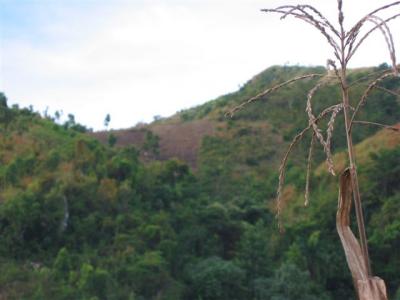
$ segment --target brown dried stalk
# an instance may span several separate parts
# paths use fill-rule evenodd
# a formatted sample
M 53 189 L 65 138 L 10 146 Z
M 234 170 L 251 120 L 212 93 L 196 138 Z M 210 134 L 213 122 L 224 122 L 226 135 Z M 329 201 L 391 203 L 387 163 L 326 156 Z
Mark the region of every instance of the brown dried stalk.
M 285 172 L 287 163 L 289 156 L 293 149 L 304 137 L 307 132 L 311 129 L 312 125 L 310 124 L 295 136 L 284 155 L 279 168 L 279 180 L 277 192 L 276 217 L 277 215 L 278 222 L 278 226 L 280 230 L 283 228 L 282 225 L 280 217 L 281 217 L 281 213 L 282 207 L 281 203 L 282 197 L 282 193 L 285 180 Z
M 395 50 L 392 33 L 391 32 L 386 22 L 381 18 L 377 16 L 372 15 L 367 19 L 369 20 L 375 24 L 379 28 L 382 33 L 384 37 L 389 50 L 390 55 L 392 62 L 393 69 L 396 69 L 396 59 Z
M 342 80 L 336 65 L 335 61 L 334 61 L 330 59 L 328 59 L 327 62 L 327 69 L 329 74 L 330 67 L 332 67 L 335 75 L 339 83 L 340 82 L 342 84 L 341 80 Z
M 308 115 L 309 121 L 309 122 L 312 126 L 312 128 L 317 139 L 323 147 L 326 155 L 326 160 L 328 168 L 328 171 L 333 175 L 335 175 L 332 156 L 330 148 L 327 142 L 328 141 L 325 141 L 320 129 L 318 127 L 315 121 L 315 116 L 313 115 L 312 108 L 312 99 L 317 90 L 318 90 L 323 86 L 325 82 L 321 81 L 315 85 L 310 91 L 308 94 L 307 99 L 306 111 Z
M 343 109 L 343 106 L 344 105 L 340 104 L 333 110 L 331 117 L 328 123 L 327 134 L 326 142 L 326 146 L 329 150 L 331 147 L 331 142 L 334 128 L 334 124 L 337 116 L 342 109 Z M 333 168 L 333 164 L 332 162 L 332 166 Z
M 353 47 L 360 29 L 360 27 L 353 36 L 348 36 L 349 46 L 348 53 L 346 57 L 346 63 L 348 63 L 350 59 L 351 59 L 358 49 L 362 44 L 370 35 L 372 33 L 377 29 L 381 29 L 383 25 L 384 26 L 387 27 L 387 23 L 395 19 L 400 16 L 400 14 L 396 14 L 387 19 L 383 20 L 378 24 L 367 32 L 358 42 L 354 48 Z M 389 50 L 393 68 L 396 70 L 395 66 L 396 66 L 394 48 L 390 43 L 387 44 L 391 46 L 389 46 Z M 364 19 L 364 21 L 359 25 L 362 26 L 366 21 L 371 19 L 372 15 L 367 15 Z M 391 35 L 390 31 L 389 29 L 389 34 Z
M 338 209 L 336 217 L 336 226 L 345 254 L 348 265 L 352 275 L 354 284 L 356 288 L 359 300 L 387 300 L 387 294 L 384 281 L 378 277 L 371 277 L 368 272 L 368 267 L 363 257 L 362 249 L 358 241 L 354 235 L 350 227 L 350 215 L 352 200 L 352 188 L 351 171 L 347 168 L 340 177 L 340 184 L 338 202 Z
M 362 106 L 365 105 L 367 97 L 371 92 L 377 85 L 378 83 L 387 78 L 396 75 L 392 73 L 394 72 L 388 72 L 390 73 L 386 73 L 380 76 L 368 85 L 356 107 L 351 118 L 349 130 L 351 131 L 352 127 L 352 125 L 357 114 Z
M 349 89 L 350 88 L 359 84 L 366 84 L 361 82 L 368 80 L 369 80 L 375 76 L 379 76 L 375 78 L 377 78 L 381 76 L 383 74 L 388 72 L 388 70 L 386 69 L 384 70 L 380 70 L 373 72 L 370 73 L 365 76 L 362 77 L 356 80 L 355 80 L 349 84 L 348 85 Z
M 339 45 L 333 36 L 340 36 L 338 31 L 317 9 L 309 5 L 299 5 L 295 6 L 291 5 L 281 6 L 275 9 L 262 9 L 263 12 L 272 12 L 282 14 L 282 19 L 286 18 L 289 14 L 304 21 L 312 25 L 320 31 L 322 35 L 326 38 L 328 42 L 331 46 L 333 50 L 334 54 L 337 59 L 340 59 L 340 47 Z M 310 13 L 306 11 L 309 9 Z
M 231 117 L 238 111 L 239 111 L 244 107 L 249 104 L 283 87 L 300 80 L 309 78 L 320 77 L 325 75 L 323 74 L 309 74 L 305 75 L 299 76 L 277 85 L 276 85 L 271 88 L 267 89 L 237 106 L 225 114 Z
M 357 22 L 346 35 L 345 39 L 351 39 L 354 35 L 358 34 L 359 31 L 362 26 L 366 21 L 366 20 L 369 16 L 374 15 L 379 12 L 387 9 L 400 4 L 400 1 L 397 1 L 392 3 L 381 7 L 369 13 L 364 17 Z
M 315 140 L 319 141 L 324 148 L 328 163 L 328 169 L 333 171 L 333 165 L 330 161 L 331 157 L 330 148 L 335 119 L 342 110 L 345 121 L 345 130 L 349 163 L 347 182 L 349 189 L 353 194 L 360 242 L 359 252 L 362 263 L 365 267 L 365 273 L 368 278 L 372 277 L 362 208 L 355 159 L 354 148 L 351 133 L 351 128 L 354 123 L 377 125 L 372 122 L 360 121 L 354 121 L 355 117 L 360 109 L 365 103 L 368 96 L 373 89 L 378 88 L 378 83 L 389 76 L 398 76 L 399 72 L 396 63 L 396 54 L 392 35 L 388 23 L 400 16 L 400 14 L 395 14 L 385 20 L 377 14 L 400 4 L 400 0 L 381 7 L 368 14 L 359 21 L 347 32 L 344 27 L 343 0 L 337 0 L 338 8 L 338 27 L 333 26 L 317 9 L 308 5 L 291 5 L 281 6 L 274 9 L 263 9 L 262 11 L 280 14 L 282 19 L 292 16 L 310 24 L 320 32 L 328 42 L 332 49 L 336 60 L 328 60 L 328 70 L 332 66 L 342 92 L 342 103 L 326 109 L 318 117 L 314 116 L 312 108 L 312 99 L 317 90 L 323 86 L 323 82 L 319 82 L 308 94 L 306 109 L 308 115 L 309 125 L 294 137 L 281 162 L 279 170 L 279 182 L 277 194 L 277 213 L 279 218 L 281 210 L 281 199 L 283 186 L 285 178 L 285 169 L 288 158 L 295 145 L 301 140 L 310 129 L 313 133 L 308 157 L 306 191 L 305 195 L 307 204 L 309 200 L 309 184 L 312 153 Z M 350 118 L 351 108 L 349 94 L 350 87 L 358 83 L 354 81 L 350 86 L 347 82 L 347 65 L 351 59 L 366 39 L 378 28 L 383 35 L 388 48 L 393 70 L 389 72 L 385 72 L 370 83 L 364 92 L 353 113 Z M 275 87 L 271 88 L 239 105 L 230 112 L 231 115 L 248 104 L 285 85 L 299 80 L 295 78 Z M 328 125 L 326 140 L 317 125 L 318 121 L 328 113 L 332 113 Z M 364 34 L 360 34 L 366 23 L 374 23 L 373 27 Z M 360 296 L 363 287 L 355 285 Z
M 382 127 L 386 129 L 387 129 L 395 131 L 399 131 L 400 133 L 400 127 L 397 127 L 383 124 L 374 122 L 364 121 L 353 121 L 353 124 L 371 125 Z
M 390 94 L 397 97 L 400 97 L 400 94 L 396 92 L 385 88 L 381 86 L 376 85 L 375 88 Z
M 334 105 L 327 108 L 316 117 L 312 123 L 311 123 L 294 137 L 291 143 L 285 153 L 281 161 L 279 168 L 279 182 L 277 192 L 277 206 L 276 206 L 278 221 L 281 214 L 281 202 L 282 194 L 285 178 L 285 172 L 288 159 L 290 154 L 294 148 L 304 137 L 308 131 L 313 127 L 313 123 L 318 123 L 322 119 L 330 113 L 336 110 L 338 106 L 342 106 L 341 102 L 340 104 Z M 282 225 L 279 220 L 279 226 Z
M 369 31 L 358 41 L 357 45 L 353 48 L 354 44 L 356 41 L 361 29 L 363 26 L 371 16 L 375 16 L 377 13 L 392 7 L 400 4 L 400 1 L 398 1 L 381 7 L 373 11 L 368 14 L 353 26 L 349 32 L 344 36 L 345 42 L 345 47 L 348 47 L 348 50 L 346 58 L 346 63 L 349 61 L 366 38 L 374 31 L 380 27 L 380 25 L 375 26 Z M 382 22 L 386 24 L 399 16 L 399 14 L 396 14 L 387 19 Z
M 305 200 L 304 205 L 307 206 L 308 206 L 310 197 L 309 198 L 310 192 L 310 182 L 312 167 L 312 160 L 313 152 L 315 141 L 315 133 L 313 133 L 310 144 L 309 149 L 309 151 L 307 163 L 307 173 L 306 177 L 305 196 L 304 194 Z

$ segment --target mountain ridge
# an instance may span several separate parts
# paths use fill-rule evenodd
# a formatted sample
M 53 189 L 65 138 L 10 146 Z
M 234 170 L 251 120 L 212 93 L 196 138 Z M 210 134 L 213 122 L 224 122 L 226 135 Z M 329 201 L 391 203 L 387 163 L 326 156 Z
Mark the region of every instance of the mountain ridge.
M 140 148 L 143 146 L 145 132 L 150 131 L 159 137 L 159 155 L 151 158 L 164 160 L 172 158 L 177 158 L 189 164 L 192 168 L 196 169 L 202 140 L 206 136 L 224 135 L 223 131 L 233 137 L 235 128 L 241 127 L 237 131 L 247 131 L 246 126 L 257 127 L 256 123 L 261 123 L 269 124 L 271 130 L 263 133 L 271 135 L 278 134 L 283 138 L 281 148 L 285 148 L 289 140 L 307 124 L 307 117 L 304 111 L 307 94 L 316 80 L 308 79 L 293 84 L 272 94 L 267 98 L 261 99 L 238 112 L 231 118 L 226 115 L 233 107 L 269 88 L 291 78 L 309 73 L 323 73 L 327 71 L 323 67 L 279 66 L 273 66 L 256 75 L 241 87 L 238 91 L 224 95 L 198 106 L 183 110 L 168 118 L 163 118 L 148 124 L 144 124 L 128 129 L 96 132 L 92 134 L 105 144 L 108 135 L 113 134 L 117 139 L 116 146 L 134 145 Z M 331 99 L 337 96 L 339 99 L 339 91 L 328 85 L 326 93 L 316 97 L 314 110 L 320 110 L 324 106 L 335 103 Z M 375 68 L 362 68 L 350 70 L 350 82 L 359 80 L 372 72 L 384 71 L 387 66 L 383 65 Z M 396 109 L 392 109 L 391 117 L 385 118 L 378 115 L 374 116 L 373 107 L 370 111 L 362 113 L 362 117 L 372 117 L 372 121 L 391 121 L 394 125 L 396 121 Z M 355 133 L 355 143 L 376 132 L 378 128 L 370 127 L 362 129 Z M 362 93 L 361 86 L 353 92 L 353 102 L 359 98 Z M 337 143 L 333 142 L 333 148 L 338 144 L 342 150 L 345 144 L 342 136 Z M 375 93 L 370 101 L 374 103 L 381 94 Z M 397 99 L 394 103 L 399 107 L 399 103 Z M 343 121 L 339 120 L 339 126 L 343 125 Z M 290 119 L 291 123 L 284 121 Z

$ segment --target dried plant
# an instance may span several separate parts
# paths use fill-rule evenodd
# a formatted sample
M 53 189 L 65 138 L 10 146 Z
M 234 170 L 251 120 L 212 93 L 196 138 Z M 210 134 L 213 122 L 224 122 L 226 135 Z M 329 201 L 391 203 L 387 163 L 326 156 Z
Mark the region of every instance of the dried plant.
M 312 74 L 296 77 L 266 90 L 232 109 L 228 115 L 232 115 L 250 103 L 257 101 L 285 86 L 300 80 L 318 77 L 322 78 L 318 82 L 309 92 L 307 97 L 306 110 L 310 124 L 295 136 L 284 155 L 279 168 L 279 181 L 277 193 L 277 217 L 281 212 L 281 201 L 283 186 L 285 178 L 285 169 L 288 158 L 295 145 L 303 139 L 308 131 L 312 131 L 308 160 L 305 194 L 305 205 L 309 203 L 309 185 L 314 142 L 319 142 L 323 147 L 326 158 L 328 171 L 333 175 L 335 175 L 331 149 L 331 143 L 336 117 L 342 112 L 344 116 L 349 164 L 349 174 L 355 207 L 362 257 L 366 266 L 368 277 L 372 276 L 368 251 L 362 207 L 357 174 L 352 136 L 352 128 L 354 124 L 382 126 L 389 129 L 398 130 L 398 128 L 372 122 L 359 121 L 355 119 L 362 106 L 366 103 L 369 94 L 375 89 L 379 89 L 397 96 L 396 92 L 382 88 L 378 84 L 387 78 L 399 76 L 399 68 L 396 63 L 396 54 L 392 34 L 389 26 L 389 22 L 400 16 L 400 14 L 395 14 L 388 18 L 384 19 L 378 14 L 400 5 L 400 0 L 384 6 L 371 12 L 361 19 L 349 30 L 345 30 L 344 25 L 343 0 L 337 0 L 338 8 L 338 23 L 335 27 L 319 10 L 309 5 L 286 5 L 271 9 L 262 9 L 263 12 L 280 14 L 282 19 L 291 16 L 310 24 L 320 32 L 331 47 L 333 58 L 327 60 L 327 74 Z M 378 73 L 373 73 L 350 84 L 347 80 L 347 66 L 354 55 L 366 39 L 377 30 L 381 31 L 387 46 L 391 63 L 391 69 Z M 341 91 L 342 98 L 339 103 L 327 108 L 317 116 L 314 115 L 312 101 L 315 94 L 328 83 L 334 77 Z M 350 106 L 349 95 L 350 88 L 360 82 L 371 80 L 354 109 Z M 321 120 L 330 115 L 325 137 L 318 124 Z

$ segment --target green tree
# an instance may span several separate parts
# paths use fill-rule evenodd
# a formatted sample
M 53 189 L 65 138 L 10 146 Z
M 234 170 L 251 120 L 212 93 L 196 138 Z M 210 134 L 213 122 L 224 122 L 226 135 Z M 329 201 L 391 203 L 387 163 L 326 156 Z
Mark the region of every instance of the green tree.
M 11 121 L 12 115 L 11 111 L 8 107 L 7 102 L 7 98 L 4 93 L 0 92 L 0 125 L 3 125 L 6 129 Z
M 274 276 L 269 279 L 259 279 L 255 281 L 256 299 L 287 300 L 314 300 L 331 299 L 329 295 L 321 291 L 321 290 L 311 279 L 310 275 L 307 271 L 303 271 L 294 265 L 290 264 L 283 264 L 280 268 L 276 270 Z
M 109 124 L 111 120 L 111 118 L 110 114 L 107 114 L 104 120 L 104 125 L 106 128 L 107 130 L 109 125 Z
M 80 277 L 78 283 L 78 288 L 85 297 L 84 298 L 90 297 L 89 299 L 93 299 L 92 297 L 97 297 L 97 299 L 113 299 L 114 297 L 113 281 L 110 275 L 106 270 L 95 268 L 90 264 L 84 263 L 81 268 L 80 273 Z
M 146 152 L 144 152 L 148 155 L 149 154 L 156 156 L 158 156 L 160 152 L 158 151 L 160 150 L 159 147 L 160 147 L 159 143 L 160 137 L 155 134 L 151 131 L 146 131 L 145 135 L 145 139 L 144 143 L 142 147 Z
M 245 299 L 246 292 L 245 283 L 245 271 L 230 261 L 226 261 L 218 257 L 211 257 L 201 261 L 190 270 L 191 288 L 192 294 L 190 299 L 217 300 L 240 300 Z
M 59 250 L 59 251 L 55 260 L 54 259 L 53 267 L 54 277 L 57 279 L 67 279 L 72 268 L 72 264 L 71 259 L 68 250 L 64 247 Z
M 111 132 L 108 136 L 108 144 L 110 147 L 114 147 L 117 141 L 117 137 L 112 133 Z

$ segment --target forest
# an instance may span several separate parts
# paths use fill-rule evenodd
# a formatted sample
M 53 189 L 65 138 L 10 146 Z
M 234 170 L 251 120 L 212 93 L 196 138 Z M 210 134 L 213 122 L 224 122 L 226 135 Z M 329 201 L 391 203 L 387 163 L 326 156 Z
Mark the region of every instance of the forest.
M 109 139 L 102 142 L 87 128 L 71 118 L 62 124 L 53 116 L 43 116 L 33 109 L 10 106 L 3 92 L 0 97 L 0 299 L 63 299 L 198 300 L 302 300 L 355 299 L 352 281 L 335 226 L 339 179 L 328 174 L 325 169 L 323 149 L 316 148 L 312 174 L 310 205 L 304 208 L 304 191 L 307 163 L 308 141 L 300 143 L 289 161 L 283 195 L 284 208 L 281 216 L 284 232 L 278 230 L 275 206 L 279 163 L 292 138 L 308 121 L 304 114 L 306 94 L 315 83 L 314 79 L 298 82 L 239 112 L 231 118 L 225 116 L 229 109 L 269 87 L 295 76 L 313 72 L 326 72 L 324 67 L 274 66 L 257 75 L 235 92 L 148 125 L 145 143 L 120 144 L 122 133 L 109 133 Z M 385 280 L 391 300 L 400 300 L 400 185 L 400 132 L 368 125 L 358 125 L 353 131 L 371 260 L 374 273 Z M 163 137 L 152 133 L 152 126 L 200 124 L 199 119 L 213 127 L 212 133 L 203 135 L 194 166 L 178 157 L 163 157 Z M 400 113 L 400 97 L 377 89 L 370 96 L 360 115 L 362 119 L 399 127 Z M 350 70 L 351 99 L 358 99 L 365 86 L 365 79 L 386 70 L 388 66 L 384 64 L 377 67 Z M 347 163 L 343 150 L 346 146 L 342 119 L 338 118 L 332 144 L 335 166 L 339 175 Z M 340 98 L 338 88 L 332 85 L 316 94 L 314 108 L 318 111 Z M 382 80 L 381 87 L 400 92 L 400 78 Z M 151 151 L 151 159 L 143 156 Z

